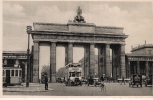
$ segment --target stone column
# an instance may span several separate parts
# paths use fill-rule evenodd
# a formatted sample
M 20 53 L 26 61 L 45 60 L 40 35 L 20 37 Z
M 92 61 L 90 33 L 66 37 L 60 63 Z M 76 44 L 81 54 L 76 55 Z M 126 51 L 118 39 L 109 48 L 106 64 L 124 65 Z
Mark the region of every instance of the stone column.
M 90 71 L 90 76 L 93 77 L 95 76 L 95 52 L 94 47 L 95 47 L 93 43 L 91 43 L 90 46 L 90 69 L 89 67 Z
M 104 61 L 104 57 L 105 51 L 104 46 L 101 46 L 101 44 L 98 48 L 98 76 L 100 77 L 104 74 L 105 74 Z
M 33 56 L 33 81 L 34 83 L 38 83 L 39 81 L 39 42 L 38 41 L 34 41 L 34 45 Z
M 146 69 L 146 75 L 149 75 L 149 67 L 148 62 L 147 60 L 145 65 Z
M 68 45 L 65 45 L 65 65 L 69 64 L 68 63 Z
M 110 74 L 110 44 L 106 44 L 105 53 L 105 64 L 106 72 L 105 76 L 108 77 L 112 76 Z
M 4 59 L 4 64 L 7 65 L 7 59 Z
M 128 61 L 128 65 L 129 71 L 128 77 L 132 76 L 131 75 L 131 70 L 130 61 Z
M 51 71 L 50 72 L 50 81 L 52 82 L 56 82 L 56 42 L 51 42 L 50 53 L 50 67 Z
M 137 70 L 136 72 L 136 67 L 137 67 L 134 61 L 134 74 L 136 74 Z
M 73 63 L 73 43 L 68 43 L 68 63 Z
M 89 60 L 90 56 L 89 53 L 90 55 L 90 49 L 88 44 L 87 43 L 84 47 L 84 77 L 87 78 L 89 77 L 89 66 L 90 58 Z
M 117 78 L 117 75 L 120 76 L 119 71 L 119 66 L 118 68 L 119 64 L 120 56 L 119 58 L 120 54 L 119 56 L 119 47 L 120 46 L 116 45 L 112 47 L 112 74 L 113 78 Z M 118 70 L 117 71 L 117 69 L 118 69 Z
M 121 66 L 121 75 L 125 77 L 126 77 L 126 73 L 125 64 L 125 44 L 121 44 L 121 56 L 120 60 Z
M 137 63 L 137 74 L 140 74 L 140 65 L 138 60 Z

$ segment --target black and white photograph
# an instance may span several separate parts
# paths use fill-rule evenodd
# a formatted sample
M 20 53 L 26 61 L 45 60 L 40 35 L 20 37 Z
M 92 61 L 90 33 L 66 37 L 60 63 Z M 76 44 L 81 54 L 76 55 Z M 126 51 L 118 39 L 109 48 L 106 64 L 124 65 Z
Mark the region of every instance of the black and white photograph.
M 95 1 L 39 1 L 20 1 L 12 1 L 2 0 L 2 25 L 1 40 L 2 76 L 1 80 L 2 92 L 2 97 L 11 97 L 15 96 L 24 97 L 69 97 L 97 97 L 101 98 L 106 97 L 151 97 L 149 100 L 153 97 L 153 24 L 153 1 L 103 1 L 99 0 Z

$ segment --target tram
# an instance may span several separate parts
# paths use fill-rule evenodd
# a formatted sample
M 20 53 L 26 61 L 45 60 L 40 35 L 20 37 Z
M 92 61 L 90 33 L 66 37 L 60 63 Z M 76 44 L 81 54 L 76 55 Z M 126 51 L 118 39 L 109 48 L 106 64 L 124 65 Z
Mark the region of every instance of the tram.
M 13 67 L 3 67 L 3 86 L 7 87 L 8 86 L 21 85 L 22 83 L 22 69 L 21 68 Z

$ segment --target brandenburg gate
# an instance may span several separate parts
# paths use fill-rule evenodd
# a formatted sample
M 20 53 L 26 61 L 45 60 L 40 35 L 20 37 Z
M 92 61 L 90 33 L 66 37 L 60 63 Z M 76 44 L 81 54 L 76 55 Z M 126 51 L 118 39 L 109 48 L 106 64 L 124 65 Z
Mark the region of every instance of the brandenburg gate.
M 86 23 L 83 16 L 81 16 L 82 12 L 82 11 L 78 6 L 77 15 L 72 22 L 71 20 L 66 24 L 45 23 L 33 23 L 34 30 L 31 31 L 32 38 L 34 43 L 33 48 L 33 66 L 32 70 L 33 76 L 33 82 L 39 82 L 39 45 L 42 43 L 50 43 L 50 78 L 51 82 L 56 82 L 56 46 L 59 45 L 64 45 L 65 49 L 65 64 L 72 63 L 73 63 L 73 46 L 78 45 L 80 45 L 84 47 L 84 77 L 86 78 L 90 76 L 94 77 L 95 71 L 95 54 L 94 47 L 98 48 L 98 73 L 99 77 L 103 75 L 104 73 L 106 77 L 110 77 L 111 76 L 110 72 L 110 68 L 112 68 L 112 77 L 116 77 L 118 75 L 119 77 L 124 76 L 126 77 L 125 58 L 125 40 L 128 36 L 123 33 L 123 28 L 121 27 L 98 26 L 92 23 Z M 112 49 L 112 66 L 110 63 L 110 49 Z

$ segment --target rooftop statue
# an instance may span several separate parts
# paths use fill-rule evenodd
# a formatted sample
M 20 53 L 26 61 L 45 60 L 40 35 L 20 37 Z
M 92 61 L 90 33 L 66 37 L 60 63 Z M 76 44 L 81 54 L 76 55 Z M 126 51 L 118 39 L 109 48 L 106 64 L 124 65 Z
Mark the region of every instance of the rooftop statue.
M 78 7 L 77 12 L 77 16 L 75 17 L 73 22 L 84 23 L 85 23 L 84 18 L 85 17 L 81 16 L 82 12 L 82 8 L 81 10 L 80 7 Z

